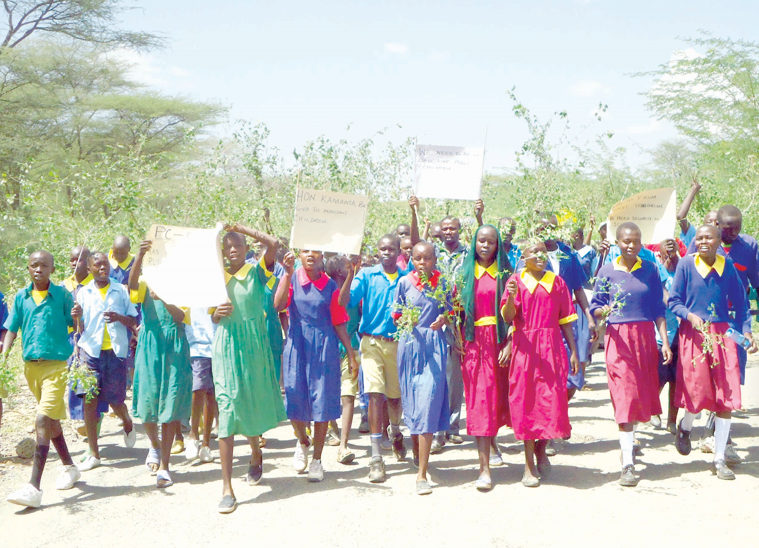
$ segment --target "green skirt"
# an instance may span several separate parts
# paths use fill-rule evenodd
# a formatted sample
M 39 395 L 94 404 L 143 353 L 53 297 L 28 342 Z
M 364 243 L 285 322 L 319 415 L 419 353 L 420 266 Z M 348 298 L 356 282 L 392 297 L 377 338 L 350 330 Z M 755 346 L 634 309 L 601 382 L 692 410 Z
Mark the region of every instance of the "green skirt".
M 219 438 L 224 438 L 238 434 L 250 437 L 261 435 L 277 426 L 279 422 L 286 420 L 286 416 L 267 332 L 265 322 L 255 320 L 233 321 L 223 318 L 218 327 L 214 339 L 212 367 L 216 398 L 219 411 Z

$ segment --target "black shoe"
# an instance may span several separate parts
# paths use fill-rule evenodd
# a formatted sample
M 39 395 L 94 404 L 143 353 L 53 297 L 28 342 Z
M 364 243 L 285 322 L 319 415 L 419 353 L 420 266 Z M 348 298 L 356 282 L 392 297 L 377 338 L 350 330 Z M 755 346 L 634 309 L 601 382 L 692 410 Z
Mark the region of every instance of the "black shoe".
M 406 460 L 407 450 L 404 443 L 404 438 L 403 434 L 399 432 L 393 437 L 392 442 L 392 449 L 394 455 L 398 461 L 402 461 Z
M 636 486 L 638 481 L 635 475 L 634 465 L 628 465 L 623 467 L 620 478 L 619 483 L 622 486 L 628 487 L 632 487 Z
M 229 495 L 225 495 L 219 504 L 218 509 L 219 513 L 228 514 L 234 512 L 237 506 L 237 503 L 235 497 Z
M 714 462 L 714 471 L 718 478 L 722 480 L 735 480 L 735 476 L 731 469 L 726 464 L 725 460 L 719 460 Z
M 677 433 L 675 439 L 675 443 L 677 451 L 682 455 L 687 455 L 691 452 L 691 448 L 690 431 L 684 431 L 682 428 L 680 423 L 677 428 Z
M 257 465 L 250 464 L 246 477 L 247 485 L 253 486 L 258 485 L 262 478 L 263 468 L 262 469 L 262 463 Z

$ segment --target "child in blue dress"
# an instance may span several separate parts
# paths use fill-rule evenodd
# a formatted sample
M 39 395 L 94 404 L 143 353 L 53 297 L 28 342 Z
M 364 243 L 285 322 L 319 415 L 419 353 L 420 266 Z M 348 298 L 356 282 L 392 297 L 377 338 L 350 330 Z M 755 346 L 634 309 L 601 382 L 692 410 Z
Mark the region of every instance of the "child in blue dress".
M 448 430 L 450 413 L 446 373 L 448 346 L 441 328 L 445 325 L 450 308 L 449 304 L 442 304 L 431 295 L 441 283 L 441 273 L 435 268 L 437 261 L 434 248 L 429 242 L 419 242 L 412 250 L 412 262 L 415 269 L 399 281 L 396 291 L 394 318 L 397 322 L 401 317 L 403 307 L 414 307 L 419 308 L 419 318 L 411 334 L 405 333 L 400 335 L 397 358 L 403 410 L 406 423 L 410 430 L 414 446 L 414 463 L 419 465 L 415 491 L 420 495 L 431 494 L 431 489 L 427 477 L 427 470 L 433 433 Z
M 341 289 L 324 272 L 323 253 L 313 250 L 300 250 L 301 268 L 294 270 L 295 256 L 289 252 L 284 259 L 285 272 L 275 295 L 274 304 L 277 309 L 288 308 L 290 317 L 288 334 L 283 356 L 283 378 L 285 390 L 287 415 L 295 430 L 298 440 L 293 460 L 294 469 L 300 473 L 308 469 L 308 480 L 314 482 L 322 481 L 324 474 L 321 458 L 329 421 L 337 419 L 341 414 L 341 362 L 338 341 L 342 343 L 347 353 L 351 371 L 354 377 L 358 375 L 358 366 L 346 328 L 349 317 L 344 307 L 339 305 Z M 306 430 L 312 420 L 314 424 L 314 451 L 313 460 L 308 468 L 308 454 L 310 443 Z M 342 287 L 343 292 L 350 292 L 350 278 Z

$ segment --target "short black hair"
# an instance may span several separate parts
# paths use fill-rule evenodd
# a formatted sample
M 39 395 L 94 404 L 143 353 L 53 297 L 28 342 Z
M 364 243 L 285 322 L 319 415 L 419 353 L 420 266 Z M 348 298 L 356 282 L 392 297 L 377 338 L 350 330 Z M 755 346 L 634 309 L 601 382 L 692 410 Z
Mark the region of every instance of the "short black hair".
M 336 274 L 338 273 L 343 263 L 350 260 L 343 255 L 334 255 L 326 261 L 325 269 L 326 273 L 329 277 L 334 279 Z
M 387 233 L 381 237 L 380 238 L 377 243 L 378 247 L 381 241 L 386 239 L 392 241 L 400 250 L 400 237 L 396 234 L 391 233 Z
M 620 236 L 623 232 L 627 230 L 636 232 L 641 235 L 642 235 L 641 231 L 637 224 L 630 222 L 624 222 L 619 225 L 616 229 L 615 236 L 618 241 Z
M 721 240 L 722 240 L 722 234 L 721 229 L 717 226 L 706 224 L 704 224 L 697 229 L 697 232 L 701 230 L 702 229 L 707 229 L 711 231 Z
M 722 206 L 717 212 L 717 216 L 718 222 L 720 219 L 731 218 L 737 218 L 742 220 L 742 212 L 736 206 L 727 204 Z
M 96 257 L 101 255 L 108 259 L 108 255 L 104 253 L 99 251 L 95 251 L 90 253 L 89 257 L 87 259 L 87 263 L 89 264 L 93 263 Z

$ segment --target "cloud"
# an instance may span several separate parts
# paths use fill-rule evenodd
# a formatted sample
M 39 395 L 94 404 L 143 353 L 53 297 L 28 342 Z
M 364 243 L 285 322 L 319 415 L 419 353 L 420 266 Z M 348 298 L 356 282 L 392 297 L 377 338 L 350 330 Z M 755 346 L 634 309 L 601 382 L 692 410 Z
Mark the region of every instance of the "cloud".
M 451 58 L 451 54 L 449 52 L 443 51 L 433 50 L 430 54 L 430 58 L 435 61 L 445 61 Z
M 623 130 L 626 133 L 632 135 L 636 135 L 654 133 L 662 130 L 662 124 L 657 120 L 651 119 L 648 124 L 638 124 L 629 126 Z
M 389 43 L 384 43 L 384 48 L 385 52 L 395 54 L 404 55 L 408 53 L 409 49 L 408 45 L 404 43 L 391 42 Z
M 592 80 L 581 80 L 576 82 L 568 88 L 569 93 L 575 96 L 582 97 L 597 97 L 607 95 L 611 92 L 611 88 L 608 86 L 600 82 Z

